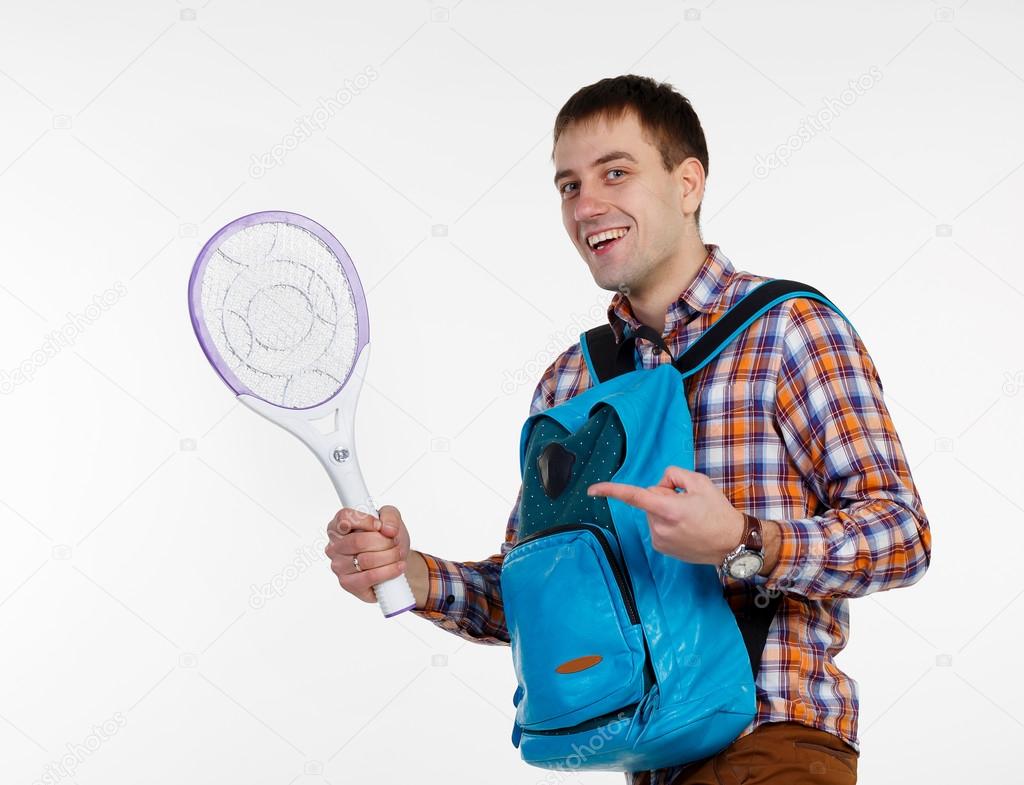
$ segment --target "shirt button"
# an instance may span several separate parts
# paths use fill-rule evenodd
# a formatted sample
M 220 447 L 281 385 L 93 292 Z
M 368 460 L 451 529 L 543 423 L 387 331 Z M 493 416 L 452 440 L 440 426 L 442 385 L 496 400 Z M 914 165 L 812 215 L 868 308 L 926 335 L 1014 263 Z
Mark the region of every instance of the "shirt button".
M 450 604 L 454 603 L 455 599 L 454 595 L 448 595 L 445 600 L 446 604 Z
M 656 345 L 653 347 L 653 351 L 655 355 L 659 355 L 662 351 L 662 347 Z

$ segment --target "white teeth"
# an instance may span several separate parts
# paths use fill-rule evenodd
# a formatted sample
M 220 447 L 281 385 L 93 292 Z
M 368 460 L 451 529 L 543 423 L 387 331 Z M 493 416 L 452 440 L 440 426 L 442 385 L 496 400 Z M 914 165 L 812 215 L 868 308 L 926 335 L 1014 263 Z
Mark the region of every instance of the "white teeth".
M 588 245 L 592 248 L 598 243 L 604 240 L 614 239 L 624 236 L 629 229 L 623 228 L 618 229 L 608 230 L 605 231 L 587 238 Z

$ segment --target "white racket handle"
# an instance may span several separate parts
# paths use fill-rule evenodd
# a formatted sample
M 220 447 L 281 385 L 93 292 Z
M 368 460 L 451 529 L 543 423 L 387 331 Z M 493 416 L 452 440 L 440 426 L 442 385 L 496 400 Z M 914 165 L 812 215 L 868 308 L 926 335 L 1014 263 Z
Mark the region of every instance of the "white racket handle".
M 351 452 L 348 459 L 341 466 L 328 460 L 322 461 L 329 474 L 344 505 L 366 513 L 370 513 L 379 518 L 380 514 L 365 486 L 354 451 L 354 447 L 350 447 Z M 417 602 L 404 573 L 372 587 L 384 617 L 389 618 L 416 607 Z
M 343 505 L 379 517 L 379 511 L 369 494 L 360 470 L 354 442 L 354 412 L 368 358 L 369 345 L 366 344 L 353 369 L 354 378 L 340 390 L 334 398 L 315 408 L 304 410 L 290 410 L 274 406 L 252 396 L 239 395 L 238 399 L 248 407 L 296 436 L 314 453 L 328 473 Z M 401 574 L 372 587 L 384 617 L 389 618 L 416 607 L 416 600 L 405 575 Z M 312 420 L 334 413 L 334 432 L 325 434 L 312 425 Z
M 354 412 L 357 393 L 361 385 L 350 384 L 345 387 L 336 399 L 335 430 L 329 435 L 321 435 L 319 445 L 310 445 L 327 471 L 344 505 L 379 518 L 380 513 L 365 484 L 356 454 L 354 434 Z M 416 607 L 417 602 L 404 573 L 373 586 L 378 604 L 385 618 L 391 618 Z M 365 368 L 367 346 L 357 365 L 357 369 Z M 347 456 L 342 459 L 338 458 L 338 450 Z
M 401 574 L 373 587 L 378 603 L 385 617 L 389 618 L 416 607 L 416 601 L 405 575 Z

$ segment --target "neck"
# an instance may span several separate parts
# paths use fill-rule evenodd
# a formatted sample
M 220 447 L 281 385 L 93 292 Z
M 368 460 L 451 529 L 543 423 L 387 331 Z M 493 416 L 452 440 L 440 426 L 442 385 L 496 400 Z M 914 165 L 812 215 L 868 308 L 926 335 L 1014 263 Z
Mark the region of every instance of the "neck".
M 633 312 L 638 321 L 654 329 L 661 335 L 664 331 L 667 311 L 669 307 L 693 281 L 708 255 L 708 251 L 698 235 L 686 236 L 683 246 L 677 254 L 667 261 L 663 269 L 656 270 L 655 280 L 650 287 L 631 290 L 628 295 L 629 302 Z

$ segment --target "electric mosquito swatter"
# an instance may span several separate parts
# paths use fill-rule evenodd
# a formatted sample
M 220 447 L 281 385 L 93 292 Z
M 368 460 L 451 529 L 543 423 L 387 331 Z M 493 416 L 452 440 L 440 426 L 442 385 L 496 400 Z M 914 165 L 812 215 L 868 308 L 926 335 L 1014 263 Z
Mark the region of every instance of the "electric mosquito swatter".
M 189 281 L 189 306 L 192 324 L 203 351 L 218 374 L 244 405 L 296 436 L 316 455 L 331 479 L 344 506 L 375 515 L 380 514 L 366 488 L 358 462 L 354 439 L 355 408 L 368 363 L 369 329 L 365 297 L 353 262 L 339 241 L 321 225 L 294 212 L 270 211 L 243 216 L 222 228 L 202 247 Z M 416 606 L 415 600 L 404 574 L 373 587 L 382 612 L 389 618 Z M 333 431 L 325 433 L 313 423 L 333 414 Z

